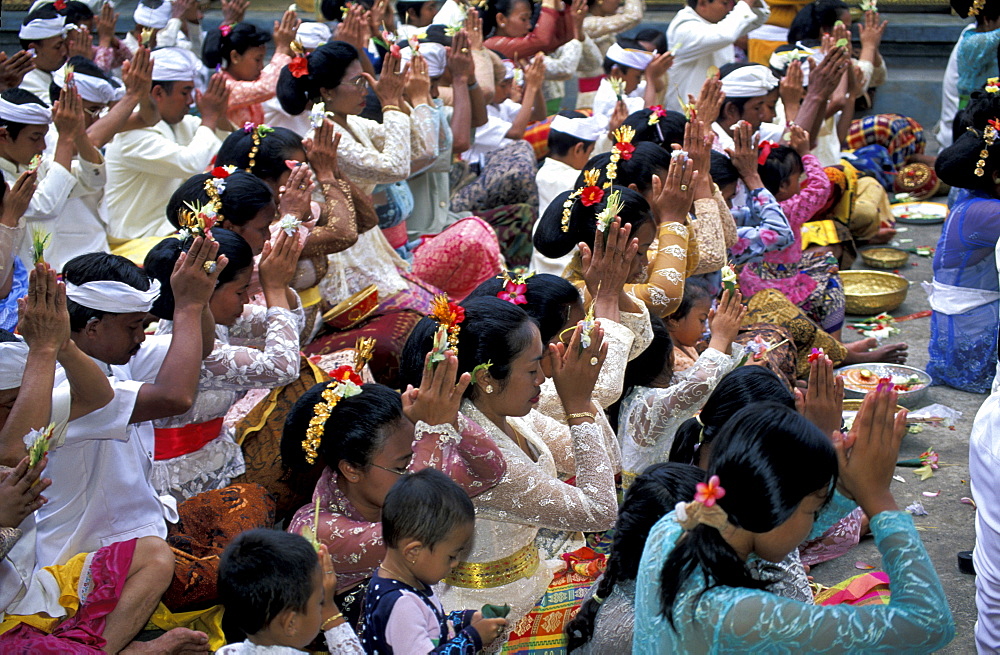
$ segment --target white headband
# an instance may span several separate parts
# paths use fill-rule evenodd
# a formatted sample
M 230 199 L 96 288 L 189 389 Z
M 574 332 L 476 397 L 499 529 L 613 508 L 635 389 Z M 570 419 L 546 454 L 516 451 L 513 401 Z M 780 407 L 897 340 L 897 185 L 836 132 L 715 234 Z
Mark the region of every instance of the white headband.
M 630 49 L 624 48 L 617 43 L 613 43 L 609 48 L 605 56 L 612 61 L 627 67 L 644 71 L 656 56 L 656 52 L 649 52 L 644 50 Z
M 810 66 L 810 56 L 815 62 L 815 51 L 810 48 L 799 46 L 791 49 L 773 53 L 769 60 L 769 65 L 774 69 L 785 73 L 793 61 L 799 60 L 803 76 L 803 86 L 807 85 L 809 76 Z
M 28 345 L 22 341 L 0 342 L 0 390 L 6 390 L 20 387 L 29 349 Z
M 424 59 L 428 66 L 428 74 L 430 78 L 436 78 L 444 74 L 446 63 L 446 48 L 438 43 L 428 42 L 419 44 L 419 53 Z M 413 54 L 412 47 L 401 48 L 400 55 L 403 66 L 412 59 Z
M 740 67 L 732 71 L 722 78 L 722 91 L 727 98 L 752 98 L 766 95 L 779 86 L 779 81 L 767 66 L 757 64 Z
M 49 125 L 52 121 L 52 112 L 49 107 L 32 102 L 28 102 L 24 104 L 14 104 L 0 97 L 0 120 L 30 125 Z
M 139 25 L 155 29 L 164 29 L 172 16 L 172 2 L 165 0 L 156 5 L 156 0 L 140 0 L 136 7 L 133 16 L 134 22 Z
M 332 40 L 332 34 L 330 29 L 325 23 L 311 22 L 300 24 L 296 34 L 296 39 L 306 50 L 312 50 Z
M 87 308 L 104 312 L 120 314 L 143 312 L 148 312 L 160 294 L 160 284 L 158 280 L 151 279 L 148 291 L 142 291 L 122 282 L 108 280 L 92 281 L 79 286 L 66 282 L 66 288 L 67 298 Z
M 64 16 L 57 16 L 59 17 L 45 19 L 41 18 L 37 18 L 21 26 L 18 35 L 20 40 L 33 41 L 64 35 L 66 29 Z
M 504 80 L 512 79 L 515 75 L 515 71 L 516 67 L 514 63 L 510 60 L 506 59 L 502 61 L 504 67 L 505 73 Z
M 153 63 L 152 80 L 157 81 L 188 81 L 193 82 L 197 77 L 200 63 L 191 51 L 176 47 L 165 47 L 153 51 L 152 55 Z
M 573 118 L 561 115 L 557 115 L 552 121 L 550 125 L 550 131 L 554 131 L 564 133 L 585 141 L 597 141 L 603 133 L 607 132 L 607 121 L 595 116 L 587 117 Z
M 74 84 L 81 97 L 85 101 L 106 104 L 121 100 L 125 93 L 124 86 L 114 87 L 105 79 L 84 74 L 77 71 L 73 77 Z M 53 74 L 53 81 L 60 89 L 65 86 L 66 65 L 65 65 Z

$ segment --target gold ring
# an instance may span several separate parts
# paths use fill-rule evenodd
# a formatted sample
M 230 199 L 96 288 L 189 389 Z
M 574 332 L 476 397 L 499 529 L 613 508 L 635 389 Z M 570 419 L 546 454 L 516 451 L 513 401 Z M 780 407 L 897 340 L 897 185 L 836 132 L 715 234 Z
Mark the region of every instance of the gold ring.
M 469 48 L 465 47 L 464 46 L 461 50 L 462 53 L 467 53 L 469 52 Z
M 217 265 L 216 260 L 208 260 L 203 263 L 203 268 L 206 273 L 210 275 L 216 271 Z
M 595 356 L 591 357 L 591 358 L 589 362 L 591 366 L 595 366 L 598 365 L 599 361 L 598 357 Z
M 680 189 L 682 192 L 686 192 L 688 189 L 688 185 L 684 184 L 682 184 L 680 185 Z

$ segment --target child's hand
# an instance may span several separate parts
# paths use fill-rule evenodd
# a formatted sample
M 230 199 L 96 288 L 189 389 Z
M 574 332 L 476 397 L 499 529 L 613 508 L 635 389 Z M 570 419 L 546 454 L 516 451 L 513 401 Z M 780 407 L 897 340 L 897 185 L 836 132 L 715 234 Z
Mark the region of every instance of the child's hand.
M 478 633 L 484 646 L 492 642 L 499 636 L 503 629 L 507 624 L 507 620 L 503 618 L 485 619 L 482 618 L 481 612 L 477 611 L 474 615 L 470 627 Z
M 43 457 L 41 461 L 34 468 L 28 469 L 28 459 L 27 455 L 23 460 L 0 481 L 0 527 L 17 527 L 26 517 L 45 504 L 46 500 L 41 494 L 51 483 L 51 479 L 44 479 L 39 482 L 39 478 L 47 463 L 47 458 Z
M 321 544 L 319 551 L 320 564 L 323 576 L 324 604 L 330 616 L 335 615 L 338 611 L 334 602 L 337 584 L 337 576 L 332 559 L 325 544 Z
M 800 126 L 796 124 L 790 124 L 789 127 L 790 128 L 788 141 L 790 146 L 801 156 L 809 153 L 810 149 L 810 136 L 808 132 Z
M 842 419 L 842 406 L 844 393 L 843 377 L 833 373 L 833 363 L 825 354 L 814 359 L 810 364 L 810 372 L 807 389 L 804 395 L 796 389 L 796 403 L 798 411 L 827 435 L 840 430 Z
M 711 334 L 710 347 L 728 354 L 731 350 L 732 342 L 737 336 L 747 309 L 741 302 L 742 296 L 738 290 L 731 294 L 728 290 L 723 292 L 717 308 L 710 313 L 709 320 Z

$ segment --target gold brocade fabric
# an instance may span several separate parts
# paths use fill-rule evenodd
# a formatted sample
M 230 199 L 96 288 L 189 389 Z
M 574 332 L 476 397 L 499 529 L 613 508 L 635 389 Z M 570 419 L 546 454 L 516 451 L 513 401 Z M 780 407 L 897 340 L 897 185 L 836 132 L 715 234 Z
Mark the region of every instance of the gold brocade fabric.
M 492 588 L 502 586 L 523 578 L 530 578 L 538 568 L 540 561 L 537 548 L 532 542 L 506 558 L 488 562 L 462 562 L 454 569 L 445 581 L 447 585 L 466 588 L 481 589 Z

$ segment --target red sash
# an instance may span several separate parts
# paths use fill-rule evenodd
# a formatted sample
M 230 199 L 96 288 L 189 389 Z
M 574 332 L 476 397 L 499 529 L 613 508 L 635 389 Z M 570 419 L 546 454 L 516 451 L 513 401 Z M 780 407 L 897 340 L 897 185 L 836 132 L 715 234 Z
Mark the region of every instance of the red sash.
M 194 452 L 220 435 L 225 417 L 219 417 L 202 423 L 194 423 L 178 428 L 155 428 L 155 460 L 165 460 Z

